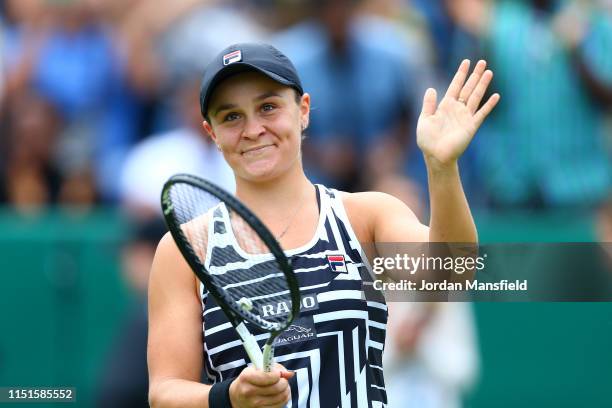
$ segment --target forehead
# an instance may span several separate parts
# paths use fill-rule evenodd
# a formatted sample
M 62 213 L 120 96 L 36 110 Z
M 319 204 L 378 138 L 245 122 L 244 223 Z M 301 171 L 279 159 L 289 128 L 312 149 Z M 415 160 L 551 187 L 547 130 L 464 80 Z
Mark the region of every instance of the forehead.
M 275 81 L 263 74 L 253 71 L 249 71 L 236 74 L 231 76 L 223 81 L 216 87 L 211 95 L 210 106 L 212 108 L 222 103 L 237 103 L 243 100 L 250 100 L 266 92 L 273 92 L 279 95 L 284 96 L 290 94 L 291 88 Z

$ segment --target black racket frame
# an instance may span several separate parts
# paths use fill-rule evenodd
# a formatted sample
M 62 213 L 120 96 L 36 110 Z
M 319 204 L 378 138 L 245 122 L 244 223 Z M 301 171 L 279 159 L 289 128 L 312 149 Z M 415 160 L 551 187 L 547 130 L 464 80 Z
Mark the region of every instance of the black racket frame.
M 230 320 L 234 327 L 238 326 L 242 320 L 249 322 L 261 329 L 271 332 L 273 336 L 287 329 L 300 312 L 301 297 L 298 282 L 290 262 L 284 253 L 280 245 L 273 235 L 254 213 L 235 197 L 220 187 L 209 181 L 190 174 L 178 174 L 173 176 L 163 185 L 161 201 L 164 219 L 175 242 L 182 255 L 198 278 L 204 285 Z M 204 266 L 185 236 L 174 214 L 174 209 L 170 194 L 172 186 L 180 183 L 188 184 L 203 190 L 220 200 L 231 210 L 235 212 L 252 228 L 267 247 L 277 262 L 288 283 L 291 301 L 290 315 L 283 325 L 276 327 L 279 323 L 272 323 L 239 307 L 236 301 L 229 296 L 226 291 L 216 286 L 209 277 Z

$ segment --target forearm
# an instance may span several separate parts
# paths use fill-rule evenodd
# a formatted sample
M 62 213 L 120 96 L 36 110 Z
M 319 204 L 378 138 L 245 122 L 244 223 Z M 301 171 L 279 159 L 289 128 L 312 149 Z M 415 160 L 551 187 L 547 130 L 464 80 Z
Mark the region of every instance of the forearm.
M 208 408 L 208 398 L 211 385 L 202 384 L 197 382 L 180 379 L 166 379 L 153 384 L 150 388 L 149 400 L 151 408 L 172 408 L 176 407 L 187 408 L 191 407 L 198 408 Z
M 429 242 L 445 242 L 472 243 L 478 240 L 476 228 L 461 182 L 457 163 L 442 166 L 428 161 L 427 166 L 431 213 L 429 236 Z

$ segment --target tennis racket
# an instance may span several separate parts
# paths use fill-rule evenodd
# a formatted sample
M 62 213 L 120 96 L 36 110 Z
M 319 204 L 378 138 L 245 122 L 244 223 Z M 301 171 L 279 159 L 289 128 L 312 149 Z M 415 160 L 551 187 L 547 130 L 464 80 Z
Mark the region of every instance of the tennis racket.
M 211 182 L 192 175 L 180 174 L 172 177 L 165 183 L 162 192 L 162 207 L 165 220 L 177 246 L 190 267 L 220 307 L 236 330 L 251 361 L 256 368 L 269 372 L 273 361 L 273 345 L 275 338 L 290 326 L 300 309 L 300 294 L 298 282 L 290 263 L 274 236 L 252 212 L 236 198 Z M 262 351 L 246 324 L 270 334 Z M 281 305 L 286 313 L 264 314 L 264 305 Z

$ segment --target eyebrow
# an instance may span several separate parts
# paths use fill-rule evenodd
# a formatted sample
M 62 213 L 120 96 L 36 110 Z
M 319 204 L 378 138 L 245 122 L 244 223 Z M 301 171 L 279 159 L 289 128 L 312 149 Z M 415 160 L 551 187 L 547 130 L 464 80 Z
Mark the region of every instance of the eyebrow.
M 220 112 L 233 109 L 237 107 L 237 105 L 232 103 L 228 103 L 220 105 L 216 108 L 214 113 L 213 116 L 217 116 Z M 255 101 L 259 101 L 272 97 L 280 97 L 281 95 L 276 92 L 272 91 L 271 91 L 261 94 L 254 99 Z

